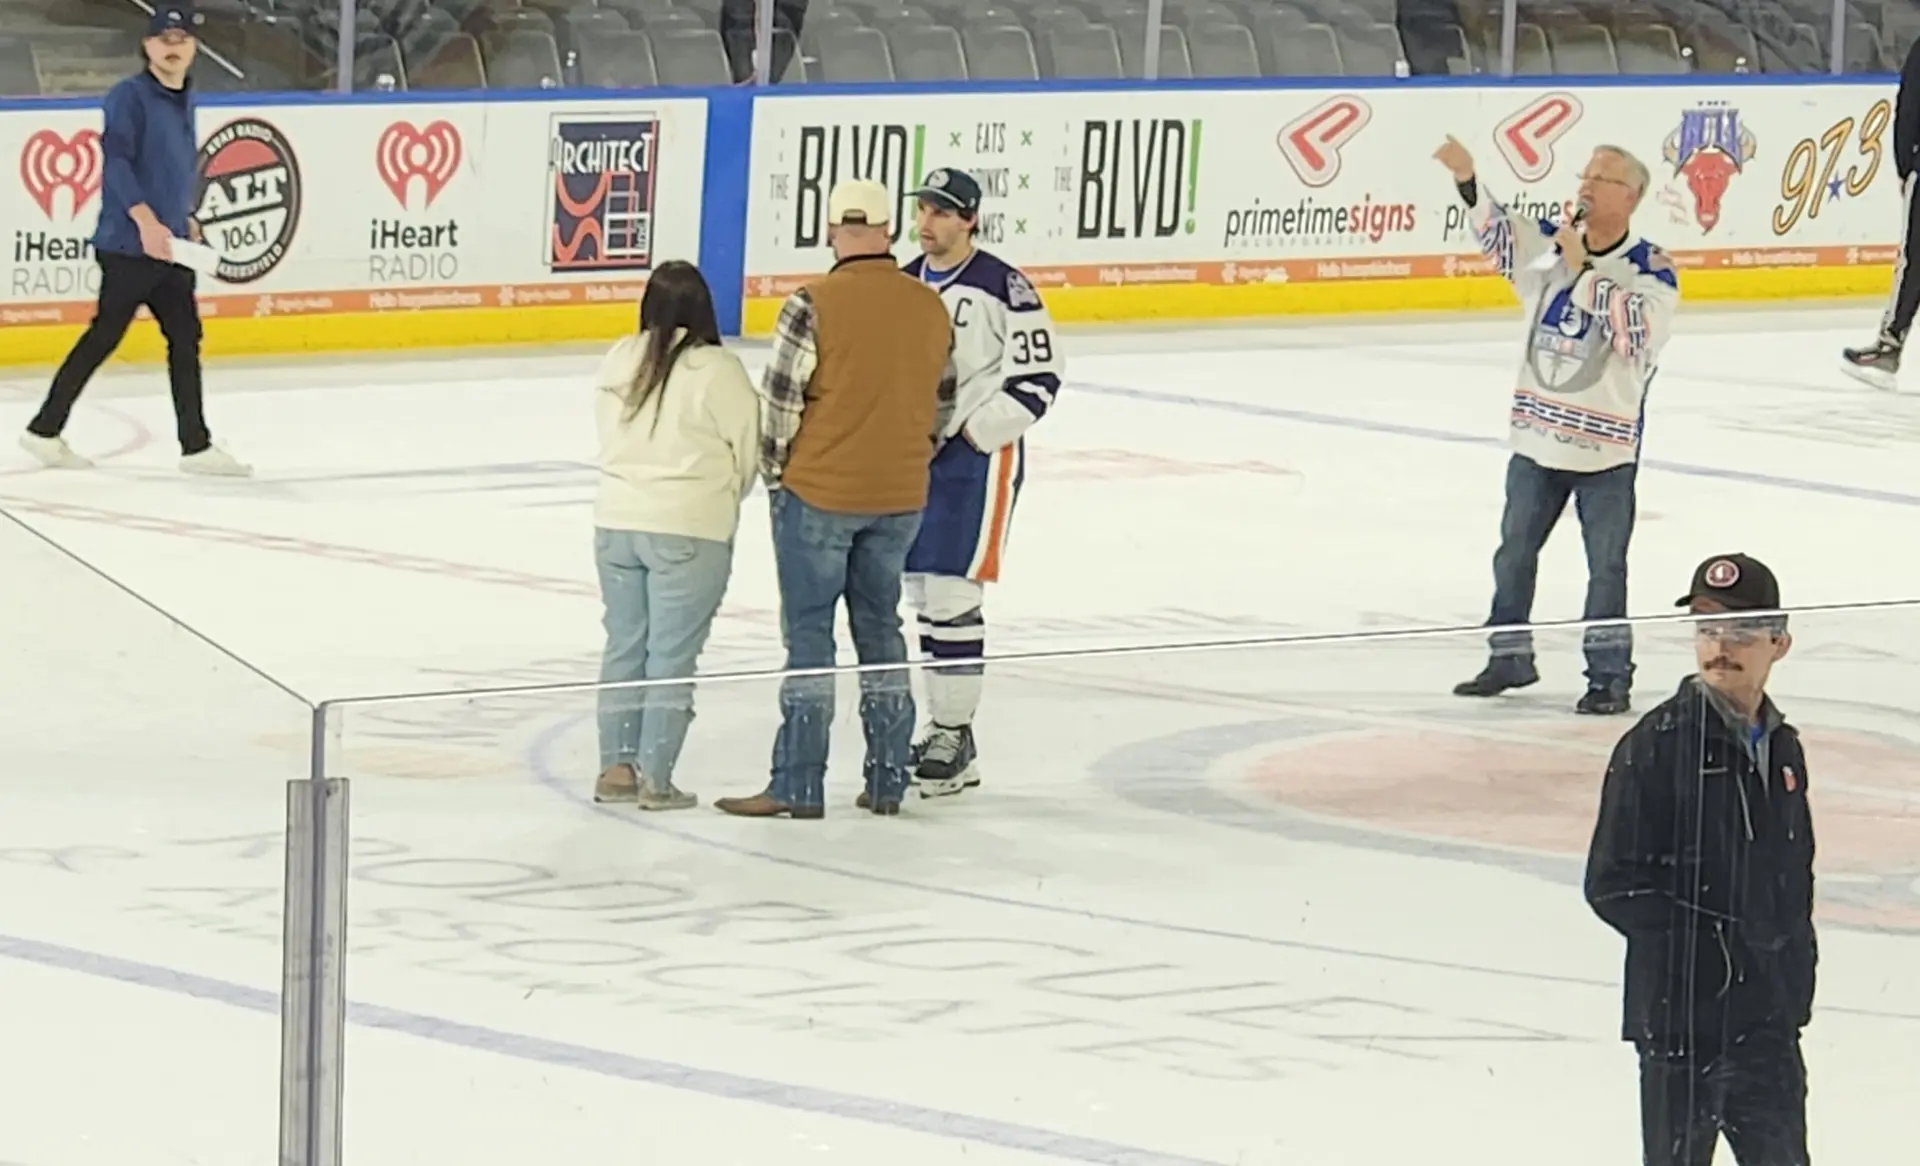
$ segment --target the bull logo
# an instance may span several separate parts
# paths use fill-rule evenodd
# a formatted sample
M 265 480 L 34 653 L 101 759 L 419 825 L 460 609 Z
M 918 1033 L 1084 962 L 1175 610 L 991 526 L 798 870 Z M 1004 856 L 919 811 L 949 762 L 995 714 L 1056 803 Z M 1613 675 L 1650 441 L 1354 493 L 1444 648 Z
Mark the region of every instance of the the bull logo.
M 1741 172 L 1757 153 L 1757 140 L 1742 122 L 1737 109 L 1709 106 L 1683 113 L 1680 126 L 1670 133 L 1663 145 L 1663 155 L 1677 177 L 1684 178 L 1693 198 L 1695 219 L 1705 233 L 1710 233 L 1721 219 L 1723 199 L 1733 177 Z

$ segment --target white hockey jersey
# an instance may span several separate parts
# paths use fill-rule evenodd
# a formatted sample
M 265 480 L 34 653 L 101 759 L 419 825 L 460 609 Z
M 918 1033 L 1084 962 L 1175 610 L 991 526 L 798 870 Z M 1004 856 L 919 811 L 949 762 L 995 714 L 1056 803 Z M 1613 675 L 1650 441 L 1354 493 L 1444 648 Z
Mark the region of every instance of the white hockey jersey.
M 1049 411 L 1060 385 L 1064 364 L 1048 312 L 1033 285 L 1017 269 L 988 252 L 977 250 L 958 268 L 929 279 L 924 255 L 905 264 L 907 273 L 929 282 L 946 302 L 954 325 L 954 360 L 958 375 L 956 407 L 946 437 L 964 435 L 978 451 L 991 452 L 1019 440 L 1029 426 Z
M 1595 473 L 1638 459 L 1646 396 L 1680 296 L 1671 259 L 1652 243 L 1631 233 L 1609 252 L 1590 256 L 1590 270 L 1578 273 L 1565 263 L 1552 239 L 1559 226 L 1551 221 L 1513 216 L 1481 186 L 1471 217 L 1482 252 L 1515 288 L 1526 315 L 1525 349 L 1514 392 L 1510 425 L 1513 450 L 1547 468 Z

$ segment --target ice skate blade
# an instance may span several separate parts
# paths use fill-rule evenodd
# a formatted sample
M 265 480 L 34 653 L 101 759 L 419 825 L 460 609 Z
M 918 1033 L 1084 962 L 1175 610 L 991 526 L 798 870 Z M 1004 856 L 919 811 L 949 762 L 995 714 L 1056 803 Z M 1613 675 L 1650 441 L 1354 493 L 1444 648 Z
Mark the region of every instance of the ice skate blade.
M 955 796 L 969 789 L 977 787 L 982 783 L 973 766 L 955 778 L 940 780 L 918 777 L 911 778 L 912 784 L 923 800 L 934 798 Z
M 1870 387 L 1883 392 L 1897 392 L 1897 377 L 1881 370 L 1851 365 L 1843 362 L 1841 370 L 1844 374 Z

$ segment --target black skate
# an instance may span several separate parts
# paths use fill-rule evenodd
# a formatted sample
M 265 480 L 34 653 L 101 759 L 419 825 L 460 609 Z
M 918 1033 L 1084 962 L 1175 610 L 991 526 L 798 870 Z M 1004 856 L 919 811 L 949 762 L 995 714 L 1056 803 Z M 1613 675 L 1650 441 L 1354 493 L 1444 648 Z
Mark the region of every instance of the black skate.
M 975 770 L 977 753 L 971 726 L 949 728 L 935 724 L 913 750 L 914 773 L 911 779 L 923 798 L 951 796 L 980 785 L 980 780 Z
M 1882 335 L 1871 347 L 1843 349 L 1843 371 L 1853 378 L 1882 391 L 1895 391 L 1902 349 L 1900 344 Z

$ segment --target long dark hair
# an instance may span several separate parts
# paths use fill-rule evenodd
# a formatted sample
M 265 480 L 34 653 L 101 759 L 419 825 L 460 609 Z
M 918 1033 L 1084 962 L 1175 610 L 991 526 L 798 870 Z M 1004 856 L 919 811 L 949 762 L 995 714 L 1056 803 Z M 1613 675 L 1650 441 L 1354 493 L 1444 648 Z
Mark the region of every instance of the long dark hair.
M 681 355 L 696 346 L 718 346 L 721 342 L 709 286 L 696 266 L 685 261 L 674 260 L 661 265 L 651 274 L 641 302 L 639 320 L 643 351 L 634 380 L 624 391 L 625 419 L 631 422 L 649 399 L 663 393 L 670 372 Z M 657 428 L 657 411 L 653 423 Z

